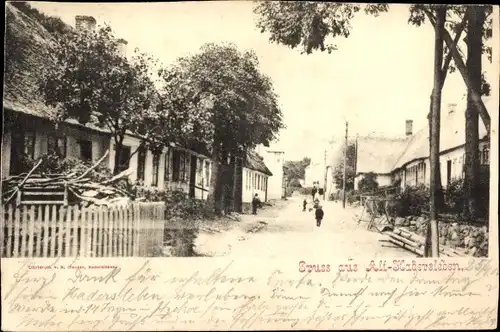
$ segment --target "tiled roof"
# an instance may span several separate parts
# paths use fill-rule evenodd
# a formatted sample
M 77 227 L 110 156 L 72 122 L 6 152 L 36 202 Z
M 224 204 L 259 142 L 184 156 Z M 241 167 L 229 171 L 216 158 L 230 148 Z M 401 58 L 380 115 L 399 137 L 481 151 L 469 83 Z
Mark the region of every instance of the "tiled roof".
M 258 155 L 255 151 L 248 151 L 247 154 L 244 165 L 244 167 L 261 172 L 267 175 L 272 176 L 272 172 L 268 169 L 264 162 L 262 157 Z

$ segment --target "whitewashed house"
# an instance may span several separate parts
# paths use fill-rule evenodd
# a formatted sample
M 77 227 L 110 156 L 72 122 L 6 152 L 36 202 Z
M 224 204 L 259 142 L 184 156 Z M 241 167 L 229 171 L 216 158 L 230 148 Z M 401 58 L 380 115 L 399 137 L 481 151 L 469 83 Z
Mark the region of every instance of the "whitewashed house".
M 50 57 L 43 55 L 50 53 L 51 45 L 55 41 L 50 33 L 36 21 L 7 2 L 6 7 L 9 28 L 19 39 L 28 40 L 25 47 L 29 52 L 23 55 L 28 66 L 13 68 L 16 75 L 6 77 L 4 88 L 4 130 L 2 136 L 2 178 L 18 173 L 30 171 L 23 167 L 24 156 L 34 160 L 45 154 L 56 153 L 61 159 L 72 158 L 95 162 L 101 159 L 106 151 L 110 151 L 102 164 L 108 166 L 111 171 L 115 168 L 116 145 L 109 131 L 90 122 L 84 125 L 72 119 L 61 122 L 54 122 L 57 115 L 55 110 L 45 105 L 38 91 L 35 69 L 47 65 L 52 65 Z M 212 163 L 208 152 L 200 153 L 199 149 L 189 149 L 172 143 L 159 153 L 154 153 L 141 147 L 142 137 L 128 131 L 124 138 L 119 162 L 119 170 L 129 170 L 129 179 L 146 187 L 162 190 L 182 190 L 191 198 L 207 199 L 211 187 L 212 173 Z M 271 173 L 260 156 L 251 151 L 241 168 L 240 177 L 236 178 L 236 186 L 242 188 L 242 202 L 251 202 L 251 197 L 257 192 L 263 201 L 280 194 L 281 182 L 278 189 L 271 185 L 271 196 L 268 189 Z M 75 16 L 75 29 L 95 29 L 96 22 L 94 18 L 87 16 Z M 126 56 L 126 41 L 118 39 L 120 46 L 120 55 Z M 274 159 L 274 167 L 282 168 L 282 158 Z M 278 173 L 278 181 L 282 181 L 282 169 Z M 279 153 L 269 152 L 268 156 L 283 155 Z
M 246 161 L 243 164 L 242 172 L 243 176 L 242 187 L 242 204 L 250 203 L 255 195 L 257 194 L 261 201 L 267 201 L 268 197 L 268 186 L 269 180 L 273 175 L 264 163 L 263 158 L 254 151 L 247 152 Z
M 284 151 L 270 149 L 262 146 L 258 146 L 256 150 L 263 158 L 263 161 L 273 175 L 268 179 L 267 199 L 280 199 L 284 197 L 285 191 L 284 164 L 285 159 L 285 155 Z
M 356 166 L 355 190 L 361 178 L 368 172 L 376 173 L 379 186 L 389 185 L 395 181 L 400 180 L 400 185 L 403 190 L 407 186 L 429 185 L 430 181 L 429 162 L 429 129 L 427 125 L 416 133 L 412 133 L 412 123 L 409 119 L 406 124 L 406 137 L 401 139 L 395 139 L 363 137 L 358 138 L 358 148 Z M 465 147 L 465 109 L 458 110 L 456 104 L 450 104 L 442 110 L 440 134 L 440 164 L 441 182 L 444 188 L 451 182 L 456 179 L 462 178 L 464 174 Z M 489 163 L 489 137 L 480 118 L 479 121 L 479 148 L 480 164 L 487 167 Z M 494 112 L 493 100 L 484 97 L 485 106 L 490 113 Z
M 26 44 L 27 53 L 22 55 L 29 66 L 14 68 L 16 75 L 6 77 L 4 87 L 4 130 L 2 136 L 2 178 L 18 173 L 30 171 L 24 168 L 24 157 L 36 159 L 45 154 L 55 153 L 62 158 L 72 158 L 95 162 L 101 158 L 108 149 L 109 153 L 103 164 L 108 165 L 110 169 L 114 169 L 116 147 L 109 131 L 91 123 L 83 125 L 72 119 L 56 124 L 54 120 L 57 115 L 55 110 L 45 105 L 37 89 L 36 68 L 51 64 L 51 59 L 43 54 L 50 52 L 51 44 L 55 42 L 51 34 L 34 19 L 21 12 L 7 2 L 6 9 L 10 19 L 6 21 L 11 31 L 21 38 L 29 40 Z M 206 199 L 210 187 L 211 169 L 211 162 L 208 156 L 174 145 L 165 148 L 160 155 L 139 148 L 142 139 L 132 133 L 127 133 L 123 145 L 121 170 L 131 169 L 130 180 L 141 182 L 144 186 L 161 189 L 181 189 L 192 197 Z M 95 19 L 87 16 L 76 16 L 76 29 L 95 29 Z M 126 42 L 121 40 L 121 53 L 125 56 Z

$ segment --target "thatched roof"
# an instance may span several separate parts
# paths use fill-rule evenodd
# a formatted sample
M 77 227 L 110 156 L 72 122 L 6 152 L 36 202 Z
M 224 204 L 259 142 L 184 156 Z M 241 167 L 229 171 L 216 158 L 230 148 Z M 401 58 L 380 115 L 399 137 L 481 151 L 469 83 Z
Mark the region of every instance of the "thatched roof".
M 248 151 L 247 154 L 245 161 L 243 166 L 250 169 L 261 172 L 269 176 L 273 175 L 271 171 L 268 169 L 263 160 L 263 158 L 254 151 Z
M 4 107 L 12 110 L 30 115 L 46 118 L 52 118 L 56 117 L 57 113 L 54 109 L 46 106 L 38 90 L 40 73 L 42 69 L 48 66 L 52 66 L 54 62 L 50 52 L 55 42 L 54 37 L 35 19 L 28 16 L 7 2 L 6 7 L 6 43 L 5 60 L 6 72 L 4 82 Z
M 457 110 L 451 113 L 443 113 L 442 115 L 440 133 L 440 153 L 460 147 L 465 144 L 465 110 Z M 412 136 L 407 146 L 392 168 L 394 169 L 401 168 L 406 164 L 419 159 L 429 158 L 429 128 L 427 122 L 426 126 Z M 483 122 L 479 118 L 479 139 L 484 140 L 487 136 L 487 132 Z M 485 98 L 485 105 L 491 114 L 493 110 L 492 100 Z
M 59 114 L 57 110 L 46 105 L 39 90 L 40 79 L 43 78 L 43 69 L 56 65 L 52 52 L 57 42 L 55 36 L 47 31 L 37 19 L 24 13 L 11 4 L 6 2 L 6 36 L 4 94 L 3 105 L 6 110 L 55 121 Z M 71 118 L 65 121 L 70 124 L 102 132 L 109 132 L 90 123 L 83 125 Z M 73 30 L 68 25 L 67 30 Z
M 358 142 L 356 173 L 364 173 L 373 172 L 379 174 L 388 174 L 392 172 L 394 165 L 408 143 L 408 139 L 378 137 L 372 136 L 359 136 Z

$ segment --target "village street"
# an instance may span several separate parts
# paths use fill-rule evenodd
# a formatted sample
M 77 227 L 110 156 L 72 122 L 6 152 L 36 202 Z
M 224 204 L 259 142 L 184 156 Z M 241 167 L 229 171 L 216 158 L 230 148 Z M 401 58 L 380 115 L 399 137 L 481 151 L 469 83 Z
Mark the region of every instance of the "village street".
M 286 201 L 277 201 L 274 206 L 259 211 L 258 216 L 248 215 L 241 215 L 241 222 L 235 222 L 235 226 L 228 231 L 214 234 L 200 233 L 196 242 L 196 250 L 199 254 L 209 256 L 236 256 L 240 258 L 247 256 L 271 258 L 280 257 L 311 257 L 328 255 L 340 257 L 361 257 L 375 259 L 382 257 L 409 257 L 414 255 L 407 251 L 384 241 L 384 235 L 379 233 L 366 230 L 366 223 L 357 224 L 353 217 L 357 210 L 348 206 L 343 210 L 341 202 L 326 201 L 321 203 L 325 212 L 325 216 L 321 227 L 316 227 L 313 211 L 302 212 L 302 196 L 292 196 Z

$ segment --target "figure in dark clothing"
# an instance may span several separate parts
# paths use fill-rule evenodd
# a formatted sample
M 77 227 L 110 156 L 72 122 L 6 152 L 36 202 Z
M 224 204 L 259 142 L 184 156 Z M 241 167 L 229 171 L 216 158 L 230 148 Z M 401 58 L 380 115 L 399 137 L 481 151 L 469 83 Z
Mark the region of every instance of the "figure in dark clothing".
M 307 200 L 305 198 L 303 201 L 303 210 L 301 211 L 306 211 L 307 204 Z
M 319 188 L 318 191 L 318 195 L 322 198 L 324 194 L 324 189 L 323 188 Z
M 261 206 L 261 202 L 258 196 L 258 194 L 255 194 L 254 198 L 252 200 L 252 212 L 255 216 L 257 213 L 257 208 Z
M 317 193 L 317 189 L 315 185 L 314 186 L 312 189 L 312 193 L 311 191 L 313 201 L 314 201 L 316 193 Z
M 317 227 L 320 227 L 321 225 L 322 220 L 324 215 L 324 210 L 323 212 L 322 206 L 318 205 L 317 209 L 316 207 L 315 215 Z

